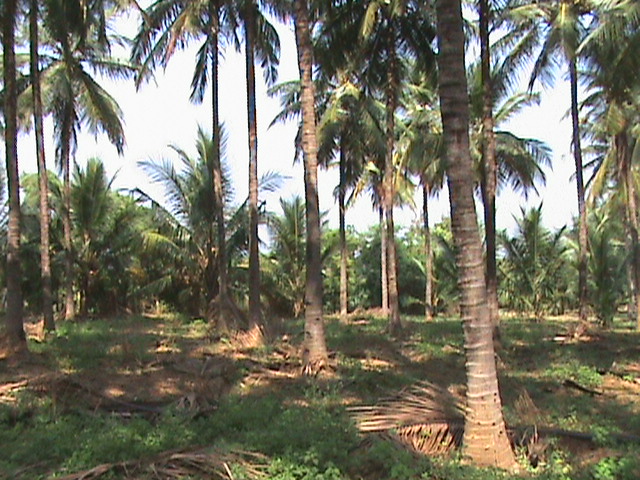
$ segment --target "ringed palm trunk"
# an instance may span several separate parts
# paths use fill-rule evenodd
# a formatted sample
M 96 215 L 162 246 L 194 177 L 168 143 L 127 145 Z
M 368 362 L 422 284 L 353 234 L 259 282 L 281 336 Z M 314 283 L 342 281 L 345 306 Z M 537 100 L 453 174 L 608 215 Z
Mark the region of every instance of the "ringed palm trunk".
M 42 287 L 42 313 L 44 330 L 50 332 L 55 330 L 55 324 L 53 314 L 50 251 L 50 222 L 48 178 L 44 145 L 43 113 L 39 67 L 38 14 L 38 0 L 30 0 L 30 62 L 32 94 L 34 109 L 34 123 L 36 142 L 36 149 L 39 184 L 40 238 L 41 275 Z
M 432 252 L 431 233 L 429 223 L 429 212 L 428 201 L 430 193 L 430 189 L 426 180 L 423 180 L 423 219 L 424 239 L 425 243 L 424 247 L 425 251 L 425 321 L 432 321 L 434 317 L 434 311 L 432 301 L 433 297 L 432 266 Z
M 305 338 L 303 358 L 305 374 L 315 374 L 325 367 L 328 360 L 323 321 L 323 291 L 321 265 L 321 239 L 319 203 L 317 187 L 317 150 L 315 100 L 315 94 L 312 76 L 313 61 L 312 46 L 310 36 L 308 6 L 306 0 L 294 0 L 294 22 L 301 88 L 302 128 L 302 143 L 304 163 L 306 221 L 306 260 L 305 317 Z
M 7 297 L 6 324 L 11 348 L 17 351 L 26 349 L 26 339 L 23 324 L 23 301 L 21 285 L 20 240 L 20 205 L 17 142 L 17 96 L 16 73 L 15 44 L 16 0 L 6 0 L 4 4 L 3 41 L 3 59 L 5 92 L 4 101 L 5 131 L 5 148 L 9 198 L 9 214 L 8 223 L 6 268 L 7 272 Z
M 398 334 L 402 329 L 399 308 L 399 299 L 397 279 L 397 264 L 394 225 L 393 208 L 395 194 L 394 181 L 394 170 L 393 159 L 395 144 L 395 114 L 397 103 L 398 80 L 397 75 L 397 62 L 393 34 L 390 32 L 388 41 L 389 59 L 387 94 L 387 108 L 386 129 L 387 141 L 383 179 L 384 193 L 383 197 L 385 213 L 387 248 L 387 268 L 389 311 L 389 330 L 391 334 Z
M 447 169 L 451 208 L 452 228 L 457 250 L 457 260 L 461 293 L 461 313 L 464 330 L 466 357 L 467 387 L 467 408 L 463 441 L 464 454 L 474 463 L 481 466 L 492 466 L 512 470 L 516 468 L 515 457 L 508 438 L 502 414 L 492 334 L 493 329 L 486 298 L 486 289 L 481 244 L 478 230 L 473 193 L 473 179 L 468 136 L 469 112 L 464 57 L 464 37 L 462 27 L 462 15 L 460 1 L 438 0 L 436 4 L 440 53 L 438 59 L 440 82 L 440 99 L 444 142 L 448 165 Z
M 388 261 L 387 244 L 388 246 L 384 217 L 384 208 L 381 206 L 379 209 L 380 242 L 381 240 L 381 307 L 383 316 L 388 316 L 389 312 L 389 294 L 388 271 Z
M 484 179 L 482 191 L 484 210 L 486 245 L 486 270 L 487 298 L 491 319 L 497 334 L 499 322 L 498 290 L 496 258 L 496 230 L 495 226 L 496 204 L 496 172 L 497 168 L 496 161 L 496 145 L 494 129 L 493 108 L 493 96 L 491 74 L 491 63 L 489 37 L 489 24 L 490 10 L 488 0 L 480 0 L 480 32 L 481 54 L 481 65 L 483 96 L 483 125 L 482 152 L 484 172 Z
M 579 232 L 578 239 L 579 251 L 578 256 L 579 288 L 579 322 L 584 325 L 587 321 L 587 304 L 588 300 L 587 279 L 587 247 L 588 231 L 584 184 L 583 177 L 583 165 L 579 125 L 578 98 L 578 78 L 576 62 L 575 58 L 571 58 L 569 64 L 571 99 L 572 137 L 573 154 L 574 158 L 576 174 L 576 183 L 579 217 L 578 224 Z
M 345 203 L 346 185 L 346 161 L 344 148 L 343 146 L 344 138 L 341 138 L 339 165 L 339 190 L 338 194 L 339 212 L 339 226 L 340 248 L 341 257 L 340 260 L 340 318 L 342 322 L 346 322 L 348 313 L 348 249 L 346 239 L 346 207 Z
M 248 120 L 249 164 L 249 221 L 250 225 L 249 238 L 249 328 L 261 327 L 262 323 L 260 296 L 261 292 L 258 235 L 258 164 L 257 159 L 258 151 L 255 80 L 254 45 L 255 21 L 253 3 L 248 6 L 245 22 L 246 59 L 246 73 Z

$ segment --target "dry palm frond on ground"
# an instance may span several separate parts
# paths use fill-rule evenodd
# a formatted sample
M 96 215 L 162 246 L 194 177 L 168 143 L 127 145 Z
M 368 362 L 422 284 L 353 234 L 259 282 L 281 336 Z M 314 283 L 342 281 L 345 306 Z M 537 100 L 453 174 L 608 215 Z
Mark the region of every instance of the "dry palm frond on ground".
M 149 459 L 98 465 L 91 469 L 61 477 L 54 477 L 60 480 L 93 480 L 117 475 L 117 478 L 134 480 L 150 479 L 159 480 L 177 480 L 187 478 L 206 478 L 212 480 L 235 480 L 234 472 L 242 471 L 242 478 L 253 479 L 264 478 L 267 462 L 266 456 L 255 453 L 237 450 L 222 450 L 211 448 L 194 450 L 168 451 Z
M 464 408 L 462 402 L 446 390 L 431 383 L 423 382 L 403 391 L 396 397 L 385 400 L 374 406 L 361 406 L 350 409 L 360 431 L 364 433 L 384 433 L 411 450 L 428 455 L 447 454 L 460 445 L 464 424 Z

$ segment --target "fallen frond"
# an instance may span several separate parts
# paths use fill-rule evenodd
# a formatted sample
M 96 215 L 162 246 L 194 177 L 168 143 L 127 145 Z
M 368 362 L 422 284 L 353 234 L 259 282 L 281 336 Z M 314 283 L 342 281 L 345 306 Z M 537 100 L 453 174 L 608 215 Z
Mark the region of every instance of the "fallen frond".
M 58 480 L 93 480 L 102 478 L 108 475 L 123 479 L 132 479 L 153 478 L 159 480 L 175 480 L 196 477 L 201 477 L 213 480 L 235 480 L 233 472 L 238 471 L 242 472 L 241 478 L 254 479 L 264 478 L 267 465 L 267 457 L 257 453 L 235 450 L 222 450 L 214 448 L 204 448 L 195 450 L 175 450 L 162 453 L 152 458 L 143 460 L 137 460 L 99 465 L 91 469 L 61 477 L 54 477 Z
M 437 455 L 449 453 L 460 445 L 464 426 L 464 407 L 462 402 L 446 390 L 431 383 L 424 382 L 403 391 L 396 397 L 382 401 L 379 405 L 354 407 L 350 409 L 360 431 L 366 433 L 384 433 L 411 450 L 428 455 Z

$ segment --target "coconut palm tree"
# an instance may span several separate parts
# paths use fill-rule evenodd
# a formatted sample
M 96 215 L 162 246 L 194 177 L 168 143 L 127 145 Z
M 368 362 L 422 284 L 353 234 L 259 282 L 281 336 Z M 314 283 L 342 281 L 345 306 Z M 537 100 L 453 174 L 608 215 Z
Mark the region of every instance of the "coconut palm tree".
M 384 165 L 383 188 L 383 204 L 386 223 L 387 251 L 389 267 L 387 273 L 389 288 L 389 326 L 391 333 L 396 332 L 402 328 L 399 311 L 393 213 L 394 197 L 394 160 L 396 136 L 396 114 L 402 70 L 402 57 L 416 56 L 425 70 L 432 68 L 431 45 L 433 41 L 434 32 L 431 20 L 422 5 L 404 0 L 393 0 L 389 2 L 373 0 L 367 4 L 361 25 L 362 36 L 366 41 L 362 54 L 371 60 L 364 74 L 370 85 L 378 85 L 384 92 L 386 104 L 386 139 L 387 145 Z
M 198 313 L 212 313 L 208 309 L 219 293 L 220 286 L 218 282 L 217 270 L 220 266 L 221 250 L 225 248 L 226 242 L 219 244 L 215 222 L 210 221 L 218 207 L 215 203 L 218 199 L 214 194 L 213 157 L 225 151 L 225 139 L 215 140 L 203 130 L 199 128 L 196 141 L 197 157 L 193 157 L 177 146 L 170 147 L 178 155 L 180 170 L 176 169 L 170 161 L 166 160 L 162 162 L 146 161 L 140 162 L 141 167 L 149 176 L 152 182 L 159 184 L 164 190 L 164 201 L 153 201 L 159 210 L 159 214 L 167 228 L 148 236 L 148 241 L 174 253 L 177 259 L 178 269 L 186 271 L 191 270 L 181 281 L 185 290 L 198 306 Z M 227 180 L 228 175 L 223 174 L 223 198 L 226 203 L 231 199 L 231 186 Z M 210 320 L 220 322 L 224 321 L 224 315 Z M 232 325 L 219 324 L 223 331 Z
M 7 234 L 7 298 L 6 321 L 8 337 L 12 348 L 16 350 L 26 349 L 26 339 L 23 326 L 23 301 L 21 285 L 20 240 L 20 189 L 18 171 L 17 136 L 17 95 L 15 45 L 15 28 L 18 17 L 16 0 L 9 0 L 4 2 L 3 9 L 3 34 L 2 38 L 3 54 L 4 106 L 4 125 L 5 147 L 7 179 L 8 183 L 9 207 Z
M 245 1 L 240 5 L 239 16 L 242 22 L 245 44 L 245 55 L 248 123 L 249 161 L 249 218 L 250 224 L 249 247 L 249 321 L 251 327 L 258 327 L 262 326 L 260 274 L 260 266 L 258 228 L 259 219 L 258 204 L 258 145 L 255 82 L 255 63 L 256 57 L 263 68 L 265 81 L 269 85 L 273 85 L 277 77 L 277 67 L 279 62 L 280 44 L 277 32 L 262 13 L 257 3 L 252 0 Z
M 429 198 L 442 189 L 445 179 L 445 171 L 444 158 L 442 150 L 442 128 L 433 79 L 414 71 L 419 76 L 405 89 L 403 100 L 406 115 L 401 125 L 401 134 L 398 142 L 403 164 L 414 174 L 418 176 L 422 192 L 422 214 L 424 241 L 425 263 L 424 267 L 425 281 L 425 318 L 428 322 L 433 319 L 434 314 L 433 263 L 433 251 L 429 217 Z
M 166 66 L 175 51 L 188 45 L 194 39 L 203 41 L 198 51 L 191 86 L 191 100 L 197 103 L 202 102 L 210 80 L 212 95 L 212 127 L 214 142 L 218 142 L 219 116 L 219 88 L 218 79 L 220 48 L 220 40 L 227 38 L 232 38 L 238 23 L 231 3 L 217 0 L 156 0 L 145 12 L 132 52 L 132 60 L 142 63 L 142 73 L 138 80 L 138 85 L 159 65 Z M 226 251 L 222 247 L 217 258 L 220 263 L 218 270 L 219 295 L 217 301 L 221 315 L 224 311 L 231 316 L 236 325 L 243 323 L 242 315 L 229 293 Z M 221 158 L 219 154 L 214 156 L 213 171 L 213 184 L 216 209 L 214 217 L 217 228 L 217 243 L 223 242 L 227 236 L 224 219 L 222 167 L 217 159 Z
M 451 207 L 452 228 L 458 252 L 457 257 L 460 275 L 461 299 L 461 314 L 464 326 L 467 376 L 467 408 L 463 441 L 464 453 L 476 464 L 513 470 L 516 466 L 514 454 L 508 438 L 502 414 L 492 334 L 493 328 L 487 304 L 482 255 L 482 248 L 479 236 L 473 194 L 473 170 L 469 147 L 469 115 L 464 56 L 464 38 L 462 24 L 462 12 L 460 1 L 445 1 L 436 1 L 439 50 L 438 60 L 440 85 L 439 90 Z
M 323 295 L 321 253 L 321 236 L 317 173 L 318 163 L 318 147 L 316 127 L 315 90 L 313 79 L 313 55 L 310 18 L 307 0 L 294 0 L 292 12 L 295 33 L 300 81 L 300 97 L 302 117 L 302 143 L 305 185 L 306 231 L 306 257 L 307 261 L 305 299 L 305 343 L 303 357 L 305 374 L 315 374 L 327 366 L 328 358 L 324 329 L 323 310 Z
M 565 241 L 565 227 L 553 232 L 542 226 L 542 204 L 529 210 L 521 209 L 521 217 L 517 219 L 516 233 L 512 236 L 503 231 L 498 236 L 503 251 L 501 269 L 504 279 L 504 294 L 512 308 L 523 313 L 532 313 L 537 321 L 541 321 L 545 313 L 561 313 L 562 307 L 565 302 L 561 295 L 568 290 L 564 275 L 568 267 L 566 257 L 568 246 Z
M 56 144 L 56 159 L 63 176 L 65 205 L 62 214 L 64 227 L 65 261 L 65 319 L 72 319 L 75 315 L 73 284 L 73 265 L 71 207 L 71 163 L 76 149 L 78 132 L 84 128 L 95 135 L 103 131 L 121 155 L 125 144 L 121 110 L 114 98 L 92 77 L 91 72 L 114 79 L 132 78 L 137 69 L 128 62 L 114 58 L 111 54 L 111 43 L 120 41 L 119 37 L 101 36 L 102 26 L 93 24 L 77 25 L 78 8 L 83 9 L 75 3 L 58 0 L 51 0 L 47 5 L 45 25 L 50 41 L 51 54 L 47 56 L 41 77 L 45 112 L 52 115 L 54 122 L 54 136 Z
M 636 76 L 631 73 L 639 68 L 636 52 L 640 43 L 640 6 L 635 2 L 615 2 L 602 4 L 593 26 L 593 31 L 585 40 L 580 50 L 587 60 L 588 68 L 584 75 L 590 93 L 584 101 L 588 125 L 592 126 L 590 136 L 608 144 L 606 152 L 597 159 L 598 171 L 594 185 L 597 189 L 606 184 L 606 179 L 613 179 L 624 194 L 626 210 L 626 222 L 631 250 L 631 268 L 636 306 L 640 304 L 640 253 L 637 187 L 635 180 L 635 165 L 640 154 L 640 143 L 636 127 L 638 123 L 638 106 L 640 102 L 640 85 Z M 640 314 L 636 309 L 636 324 L 640 331 Z
M 491 74 L 490 19 L 492 15 L 490 0 L 479 0 L 478 4 L 482 98 L 482 157 L 484 185 L 483 195 L 486 247 L 486 270 L 487 298 L 492 321 L 496 328 L 499 323 L 498 289 L 496 260 L 495 219 L 496 175 L 496 151 L 493 112 L 493 90 Z
M 55 331 L 55 324 L 53 314 L 50 245 L 50 218 L 48 180 L 44 143 L 43 111 L 40 76 L 39 43 L 39 4 L 37 0 L 30 0 L 29 8 L 30 62 L 30 68 L 35 136 L 40 198 L 39 204 L 40 210 L 40 262 L 42 289 L 42 312 L 44 331 Z
M 529 37 L 528 41 L 541 46 L 530 77 L 530 88 L 539 80 L 546 86 L 552 81 L 558 60 L 567 64 L 571 94 L 570 107 L 572 126 L 572 148 L 575 163 L 579 234 L 579 258 L 578 262 L 579 284 L 579 316 L 582 323 L 586 322 L 587 318 L 588 293 L 587 288 L 587 223 L 579 115 L 578 81 L 579 46 L 586 36 L 588 29 L 587 25 L 592 17 L 593 3 L 589 0 L 570 1 L 566 0 L 556 0 L 547 2 L 517 2 L 509 15 Z

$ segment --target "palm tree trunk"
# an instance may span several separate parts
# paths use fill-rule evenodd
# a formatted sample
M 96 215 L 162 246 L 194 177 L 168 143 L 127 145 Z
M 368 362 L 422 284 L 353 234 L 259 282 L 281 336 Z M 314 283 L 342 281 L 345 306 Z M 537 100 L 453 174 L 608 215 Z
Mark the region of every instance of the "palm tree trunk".
M 254 47 L 255 19 L 254 12 L 255 5 L 252 1 L 247 8 L 247 14 L 244 25 L 245 29 L 246 71 L 248 127 L 249 157 L 249 269 L 249 325 L 251 329 L 262 325 L 260 279 L 258 224 L 258 163 L 257 159 L 258 149 L 255 80 Z
M 578 256 L 579 288 L 579 320 L 581 324 L 587 323 L 588 294 L 587 285 L 587 245 L 588 231 L 583 174 L 583 166 L 581 145 L 580 138 L 578 105 L 578 78 L 576 62 L 575 58 L 571 58 L 569 64 L 571 99 L 572 137 L 573 152 L 576 172 L 576 183 L 579 215 L 578 224 L 579 233 L 578 238 L 579 251 Z
M 464 453 L 474 464 L 514 470 L 516 466 L 515 457 L 508 438 L 502 414 L 492 334 L 493 329 L 486 299 L 486 288 L 481 245 L 478 229 L 473 194 L 473 170 L 470 156 L 468 131 L 469 121 L 469 110 L 464 58 L 464 37 L 462 27 L 462 15 L 460 1 L 438 0 L 436 4 L 439 51 L 438 61 L 440 80 L 439 88 L 444 142 L 448 165 L 447 169 L 451 208 L 452 228 L 457 249 L 457 260 L 461 293 L 461 314 L 463 321 L 465 340 L 467 380 L 467 409 L 463 442 Z
M 396 335 L 402 328 L 399 309 L 399 300 L 397 280 L 397 266 L 393 210 L 395 194 L 394 175 L 394 164 L 393 160 L 395 144 L 395 115 L 397 103 L 398 80 L 397 75 L 397 64 L 394 34 L 390 32 L 388 41 L 389 63 L 387 86 L 386 125 L 387 145 L 385 159 L 383 184 L 385 189 L 383 197 L 385 213 L 387 245 L 387 272 L 389 296 L 389 332 Z
M 16 0 L 6 0 L 4 4 L 3 39 L 4 95 L 5 139 L 6 166 L 8 183 L 9 203 L 9 211 L 7 241 L 7 300 L 6 320 L 7 332 L 11 348 L 17 351 L 26 349 L 26 339 L 23 324 L 23 301 L 21 283 L 20 240 L 20 204 L 17 141 L 17 96 L 16 73 L 15 44 Z
M 425 251 L 425 321 L 432 321 L 434 317 L 434 311 L 432 302 L 433 296 L 432 252 L 431 233 L 429 223 L 429 211 L 428 202 L 430 193 L 430 189 L 426 180 L 423 180 L 423 219 L 424 239 L 425 243 L 424 247 Z
M 304 157 L 305 194 L 306 212 L 306 260 L 305 321 L 304 370 L 305 374 L 315 374 L 325 367 L 328 360 L 323 321 L 323 291 L 321 266 L 321 237 L 317 174 L 317 150 L 315 100 L 315 93 L 312 75 L 313 57 L 310 33 L 308 8 L 306 0 L 294 0 L 294 22 L 301 87 L 302 129 L 302 145 Z
M 42 284 L 42 313 L 44 330 L 50 332 L 55 330 L 55 324 L 53 314 L 52 289 L 50 251 L 50 221 L 48 177 L 44 145 L 43 113 L 39 65 L 38 12 L 38 0 L 30 0 L 30 62 L 32 94 L 34 109 L 34 125 L 36 141 L 36 151 L 39 181 L 40 237 L 41 278 Z
M 499 324 L 499 313 L 496 256 L 496 229 L 495 225 L 496 205 L 496 147 L 493 113 L 493 97 L 491 73 L 491 66 L 489 36 L 489 25 L 490 9 L 488 0 L 480 0 L 480 27 L 481 65 L 483 96 L 483 127 L 482 148 L 485 183 L 483 191 L 483 198 L 486 242 L 486 270 L 487 298 L 491 319 L 497 332 Z
M 639 232 L 640 228 L 638 217 L 637 196 L 636 190 L 631 161 L 632 161 L 626 133 L 621 133 L 616 136 L 614 141 L 618 156 L 622 180 L 626 191 L 626 213 L 631 249 L 631 276 L 633 284 L 632 293 L 634 299 L 630 303 L 635 305 L 635 321 L 637 330 L 640 331 L 640 252 Z
M 388 316 L 389 312 L 389 294 L 388 271 L 387 235 L 385 231 L 384 212 L 384 207 L 379 207 L 379 224 L 381 248 L 381 308 L 383 316 Z
M 65 278 L 64 282 L 65 288 L 65 320 L 69 321 L 75 319 L 75 306 L 73 286 L 74 275 L 73 268 L 73 251 L 71 225 L 71 193 L 70 170 L 70 149 L 71 135 L 70 131 L 71 125 L 69 122 L 65 127 L 61 156 L 63 175 L 63 200 L 64 204 L 62 216 L 64 240 L 65 262 Z
M 219 308 L 218 325 L 220 329 L 226 330 L 231 326 L 236 329 L 242 322 L 242 315 L 230 295 L 228 283 L 228 264 L 226 252 L 226 230 L 224 214 L 224 197 L 221 160 L 220 137 L 221 132 L 219 118 L 219 64 L 218 60 L 219 52 L 219 7 L 216 0 L 210 0 L 209 5 L 210 14 L 212 23 L 211 27 L 212 43 L 211 57 L 212 113 L 212 127 L 215 149 L 213 157 L 213 164 L 214 204 L 217 238 L 217 251 L 219 287 Z M 228 325 L 230 320 L 233 325 Z
M 341 257 L 340 260 L 340 318 L 342 322 L 346 322 L 348 313 L 348 250 L 346 238 L 346 207 L 345 203 L 346 187 L 346 156 L 343 145 L 345 138 L 341 138 L 339 158 L 339 189 L 338 193 L 339 215 L 339 226 L 340 248 Z

